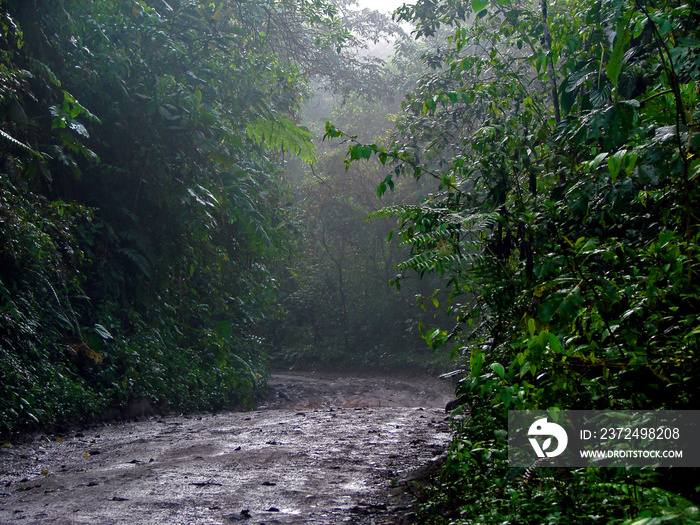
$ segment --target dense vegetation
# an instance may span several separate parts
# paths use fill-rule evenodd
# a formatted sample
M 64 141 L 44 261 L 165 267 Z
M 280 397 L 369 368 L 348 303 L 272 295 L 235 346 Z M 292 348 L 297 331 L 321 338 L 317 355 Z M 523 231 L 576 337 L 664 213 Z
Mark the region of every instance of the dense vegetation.
M 284 319 L 270 335 L 274 340 L 271 351 L 277 364 L 287 366 L 318 367 L 369 372 L 411 373 L 444 372 L 449 365 L 449 354 L 431 351 L 420 337 L 421 326 L 446 328 L 451 325 L 440 305 L 446 294 L 440 288 L 440 276 L 406 276 L 400 292 L 387 284 L 396 277 L 397 266 L 408 254 L 407 248 L 392 241 L 394 220 L 377 218 L 373 215 L 385 205 L 414 204 L 433 189 L 428 181 L 418 180 L 397 184 L 392 192 L 378 200 L 376 182 L 384 177 L 385 166 L 377 159 L 366 159 L 361 163 L 350 163 L 344 156 L 346 145 L 324 138 L 326 121 L 331 121 L 340 128 L 356 130 L 362 139 L 388 145 L 406 92 L 425 69 L 420 57 L 423 51 L 436 47 L 433 40 L 415 40 L 400 27 L 378 13 L 365 10 L 354 15 L 362 20 L 363 52 L 368 57 L 387 57 L 385 62 L 378 58 L 368 58 L 378 69 L 372 78 L 359 77 L 350 87 L 350 92 L 334 93 L 331 83 L 320 84 L 314 96 L 302 111 L 303 121 L 316 138 L 317 160 L 316 164 L 294 163 L 287 166 L 287 175 L 297 212 L 298 245 L 282 284 L 282 308 Z
M 455 418 L 456 436 L 444 472 L 427 494 L 421 519 L 433 523 L 697 523 L 696 486 L 675 471 L 538 468 L 519 478 L 506 462 L 506 410 L 531 408 L 612 409 L 696 408 L 699 382 L 699 139 L 700 13 L 695 3 L 636 0 L 591 0 L 530 3 L 517 0 L 421 0 L 394 15 L 414 27 L 413 38 L 376 13 L 351 11 L 346 1 L 128 0 L 0 0 L 0 432 L 86 421 L 145 397 L 162 408 L 213 409 L 252 404 L 271 354 L 287 363 L 398 367 L 433 363 L 413 342 L 418 330 L 433 350 L 452 354 L 465 369 L 457 391 L 470 418 Z M 394 56 L 386 65 L 366 55 L 365 44 L 389 37 L 395 40 Z M 326 86 L 319 111 L 310 110 L 311 85 Z M 319 119 L 327 120 L 325 141 L 312 141 Z M 433 317 L 445 304 L 451 327 Z
M 343 157 L 345 149 L 334 142 L 318 141 L 316 165 L 298 164 L 288 172 L 298 216 L 298 247 L 289 267 L 290 273 L 281 285 L 283 294 L 282 307 L 286 318 L 270 336 L 274 338 L 271 351 L 279 365 L 366 371 L 385 371 L 404 373 L 409 370 L 439 370 L 446 366 L 447 357 L 431 351 L 419 337 L 418 322 L 435 324 L 435 315 L 441 313 L 426 298 L 432 294 L 436 286 L 435 279 L 414 279 L 403 294 L 389 287 L 388 282 L 395 277 L 396 266 L 406 255 L 406 250 L 386 241 L 393 227 L 389 221 L 367 220 L 368 216 L 383 206 L 376 193 L 376 181 L 382 177 L 383 166 L 378 162 L 357 163 L 346 167 Z M 388 117 L 398 112 L 398 98 L 393 85 L 370 100 L 362 96 L 336 97 L 323 92 L 316 96 L 318 108 L 308 108 L 305 114 L 310 130 L 322 138 L 326 119 L 363 131 L 363 136 L 376 140 L 387 140 L 392 123 Z M 408 185 L 390 196 L 392 202 L 415 203 L 426 188 L 422 183 L 412 187 Z
M 695 504 L 697 485 L 676 471 L 585 469 L 565 471 L 539 467 L 518 480 L 506 463 L 507 409 L 697 409 L 700 287 L 698 126 L 700 59 L 700 14 L 696 3 L 594 0 L 529 3 L 515 0 L 421 1 L 397 11 L 398 19 L 413 22 L 418 36 L 441 38 L 441 47 L 423 57 L 430 70 L 407 97 L 392 145 L 360 143 L 329 124 L 328 136 L 350 138 L 349 159 L 377 158 L 392 169 L 378 187 L 384 194 L 402 177 L 434 180 L 434 192 L 415 205 L 389 206 L 380 214 L 399 218 L 398 238 L 412 250 L 394 284 L 401 286 L 403 273 L 442 274 L 450 299 L 449 312 L 457 323 L 453 330 L 431 329 L 424 336 L 433 348 L 449 348 L 464 359 L 467 370 L 459 385 L 460 398 L 470 409 L 470 418 L 456 420 L 457 435 L 444 471 L 425 507 L 424 520 L 437 523 L 696 523 L 700 518 Z
M 324 117 L 364 126 L 372 139 L 388 132 L 387 114 L 398 109 L 400 76 L 364 50 L 403 32 L 385 14 L 350 9 L 351 2 L 297 1 L 266 2 L 210 1 L 2 1 L 0 112 L 0 236 L 0 368 L 0 432 L 78 423 L 128 413 L 128 405 L 147 401 L 157 409 L 214 409 L 253 405 L 267 374 L 270 356 L 284 365 L 369 368 L 433 367 L 430 352 L 418 338 L 416 319 L 435 315 L 386 286 L 401 252 L 385 243 L 387 224 L 365 224 L 365 216 L 381 207 L 374 188 L 380 165 L 346 173 L 341 150 L 322 141 Z M 322 88 L 325 115 L 308 116 L 314 86 Z M 317 128 L 316 139 L 303 122 Z M 427 282 L 415 288 L 428 294 Z M 375 113 L 372 125 L 364 115 Z
M 289 250 L 290 214 L 282 172 L 284 153 L 314 158 L 309 133 L 294 122 L 308 89 L 306 78 L 327 71 L 339 87 L 358 59 L 342 53 L 351 36 L 335 17 L 336 9 L 318 0 L 265 3 L 215 2 L 2 0 L 1 6 L 0 117 L 2 164 L 0 171 L 0 331 L 1 335 L 0 430 L 74 422 L 100 415 L 105 408 L 124 406 L 144 396 L 165 408 L 216 408 L 251 404 L 265 369 L 262 334 L 277 319 L 275 275 Z

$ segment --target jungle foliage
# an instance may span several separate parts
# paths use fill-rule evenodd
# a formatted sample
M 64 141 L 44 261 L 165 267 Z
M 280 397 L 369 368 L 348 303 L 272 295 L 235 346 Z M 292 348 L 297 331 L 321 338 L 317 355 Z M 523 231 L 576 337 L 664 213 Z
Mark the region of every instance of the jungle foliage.
M 265 355 L 272 344 L 284 357 L 390 366 L 415 355 L 408 329 L 416 323 L 432 350 L 449 350 L 466 368 L 458 387 L 465 406 L 456 410 L 454 442 L 444 472 L 429 492 L 420 518 L 431 523 L 698 523 L 696 487 L 674 471 L 534 469 L 516 478 L 506 464 L 506 411 L 513 408 L 610 409 L 696 408 L 698 401 L 699 144 L 700 13 L 695 2 L 604 0 L 522 2 L 518 0 L 420 0 L 394 16 L 413 25 L 415 42 L 374 13 L 349 11 L 346 1 L 130 0 L 0 0 L 0 432 L 89 421 L 146 397 L 160 408 L 209 409 L 251 405 L 266 370 Z M 346 158 L 299 123 L 311 80 L 320 79 L 340 97 L 328 114 L 325 137 L 349 142 Z M 362 52 L 362 42 L 396 37 L 395 56 L 387 67 Z M 455 327 L 434 325 L 433 309 L 446 305 Z M 366 216 L 399 220 L 396 231 Z M 316 164 L 292 169 L 291 155 Z M 388 280 L 408 294 L 396 294 L 383 286 Z M 407 89 L 401 110 L 392 103 Z
M 349 76 L 350 58 L 344 68 L 319 68 L 341 61 L 353 38 L 336 16 L 337 8 L 320 0 L 269 2 L 206 1 L 1 0 L 0 15 L 0 431 L 61 425 L 94 419 L 145 397 L 160 408 L 207 409 L 251 405 L 265 373 L 264 335 L 266 324 L 276 322 L 276 272 L 289 249 L 288 202 L 282 175 L 282 156 L 292 153 L 310 161 L 315 155 L 309 132 L 297 124 L 298 108 L 308 92 L 307 78 L 324 73 Z
M 423 507 L 425 523 L 695 523 L 700 521 L 695 483 L 675 471 L 588 469 L 565 471 L 537 467 L 517 478 L 506 466 L 507 409 L 697 409 L 699 391 L 700 229 L 699 145 L 700 15 L 696 2 L 608 0 L 522 2 L 518 0 L 421 0 L 396 12 L 396 18 L 413 23 L 416 37 L 443 37 L 442 46 L 422 57 L 429 70 L 406 98 L 391 145 L 362 142 L 329 122 L 326 135 L 351 141 L 347 161 L 375 158 L 390 171 L 379 183 L 378 193 L 385 196 L 401 178 L 432 179 L 434 191 L 417 204 L 387 206 L 379 215 L 398 218 L 397 238 L 411 250 L 394 282 L 400 288 L 405 275 L 443 275 L 455 329 L 424 328 L 424 337 L 432 348 L 448 348 L 463 361 L 466 369 L 457 389 L 470 417 L 455 419 L 456 437 L 444 470 Z
M 386 241 L 393 227 L 389 220 L 367 220 L 383 205 L 376 195 L 376 182 L 384 167 L 377 161 L 346 166 L 343 147 L 334 142 L 321 140 L 327 118 L 349 127 L 361 129 L 363 136 L 373 140 L 387 140 L 400 98 L 397 83 L 403 76 L 384 69 L 385 87 L 372 98 L 364 96 L 362 91 L 348 96 L 319 91 L 303 114 L 309 128 L 317 137 L 317 162 L 313 165 L 298 163 L 288 166 L 287 172 L 296 211 L 295 225 L 300 234 L 288 267 L 289 272 L 280 285 L 282 296 L 280 312 L 284 320 L 269 334 L 276 366 L 399 373 L 444 370 L 448 367 L 446 356 L 431 351 L 420 338 L 418 328 L 420 322 L 435 324 L 435 316 L 445 318 L 429 298 L 437 286 L 432 279 L 415 279 L 406 284 L 405 293 L 399 293 L 387 285 L 395 276 L 396 266 L 406 255 L 406 250 Z M 415 203 L 427 189 L 423 183 L 405 184 L 389 197 L 396 203 Z

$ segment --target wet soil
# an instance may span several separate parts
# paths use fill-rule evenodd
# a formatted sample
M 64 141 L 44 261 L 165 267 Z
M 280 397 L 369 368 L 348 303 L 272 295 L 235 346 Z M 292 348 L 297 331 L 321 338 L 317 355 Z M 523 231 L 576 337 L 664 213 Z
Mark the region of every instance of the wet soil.
M 105 425 L 64 435 L 38 436 L 25 443 L 5 444 L 0 451 L 0 523 L 34 524 L 227 524 L 239 522 L 250 524 L 333 524 L 337 523 L 374 524 L 400 523 L 410 511 L 410 498 L 405 489 L 440 461 L 451 439 L 443 407 L 452 397 L 452 385 L 435 379 L 358 378 L 285 373 L 275 375 L 270 379 L 271 397 L 256 411 L 184 416 L 154 417 L 143 421 Z

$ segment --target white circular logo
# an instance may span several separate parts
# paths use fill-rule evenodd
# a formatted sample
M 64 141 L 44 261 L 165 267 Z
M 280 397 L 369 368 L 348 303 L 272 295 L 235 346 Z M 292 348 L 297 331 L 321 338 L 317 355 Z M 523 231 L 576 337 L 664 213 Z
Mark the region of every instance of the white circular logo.
M 565 450 L 568 443 L 568 437 L 565 429 L 561 426 L 553 422 L 548 422 L 546 418 L 542 418 L 535 421 L 529 428 L 528 435 L 533 436 L 549 436 L 544 441 L 541 447 L 536 437 L 530 437 L 529 440 L 538 457 L 542 458 L 547 457 L 554 457 L 558 456 Z M 556 438 L 557 442 L 557 446 L 554 450 L 548 451 L 552 443 L 552 437 Z

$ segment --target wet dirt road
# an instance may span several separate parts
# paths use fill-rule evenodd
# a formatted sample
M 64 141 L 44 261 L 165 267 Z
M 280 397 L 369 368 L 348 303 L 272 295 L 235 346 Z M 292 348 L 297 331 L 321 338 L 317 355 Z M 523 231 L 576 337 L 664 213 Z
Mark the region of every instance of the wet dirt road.
M 272 398 L 256 411 L 151 418 L 140 422 L 107 425 L 69 434 L 38 437 L 30 442 L 0 448 L 0 523 L 32 524 L 216 524 L 395 523 L 406 513 L 409 500 L 402 488 L 444 453 L 451 439 L 443 408 L 452 396 L 452 385 L 432 379 L 355 378 L 294 374 L 277 374 L 270 379 Z

